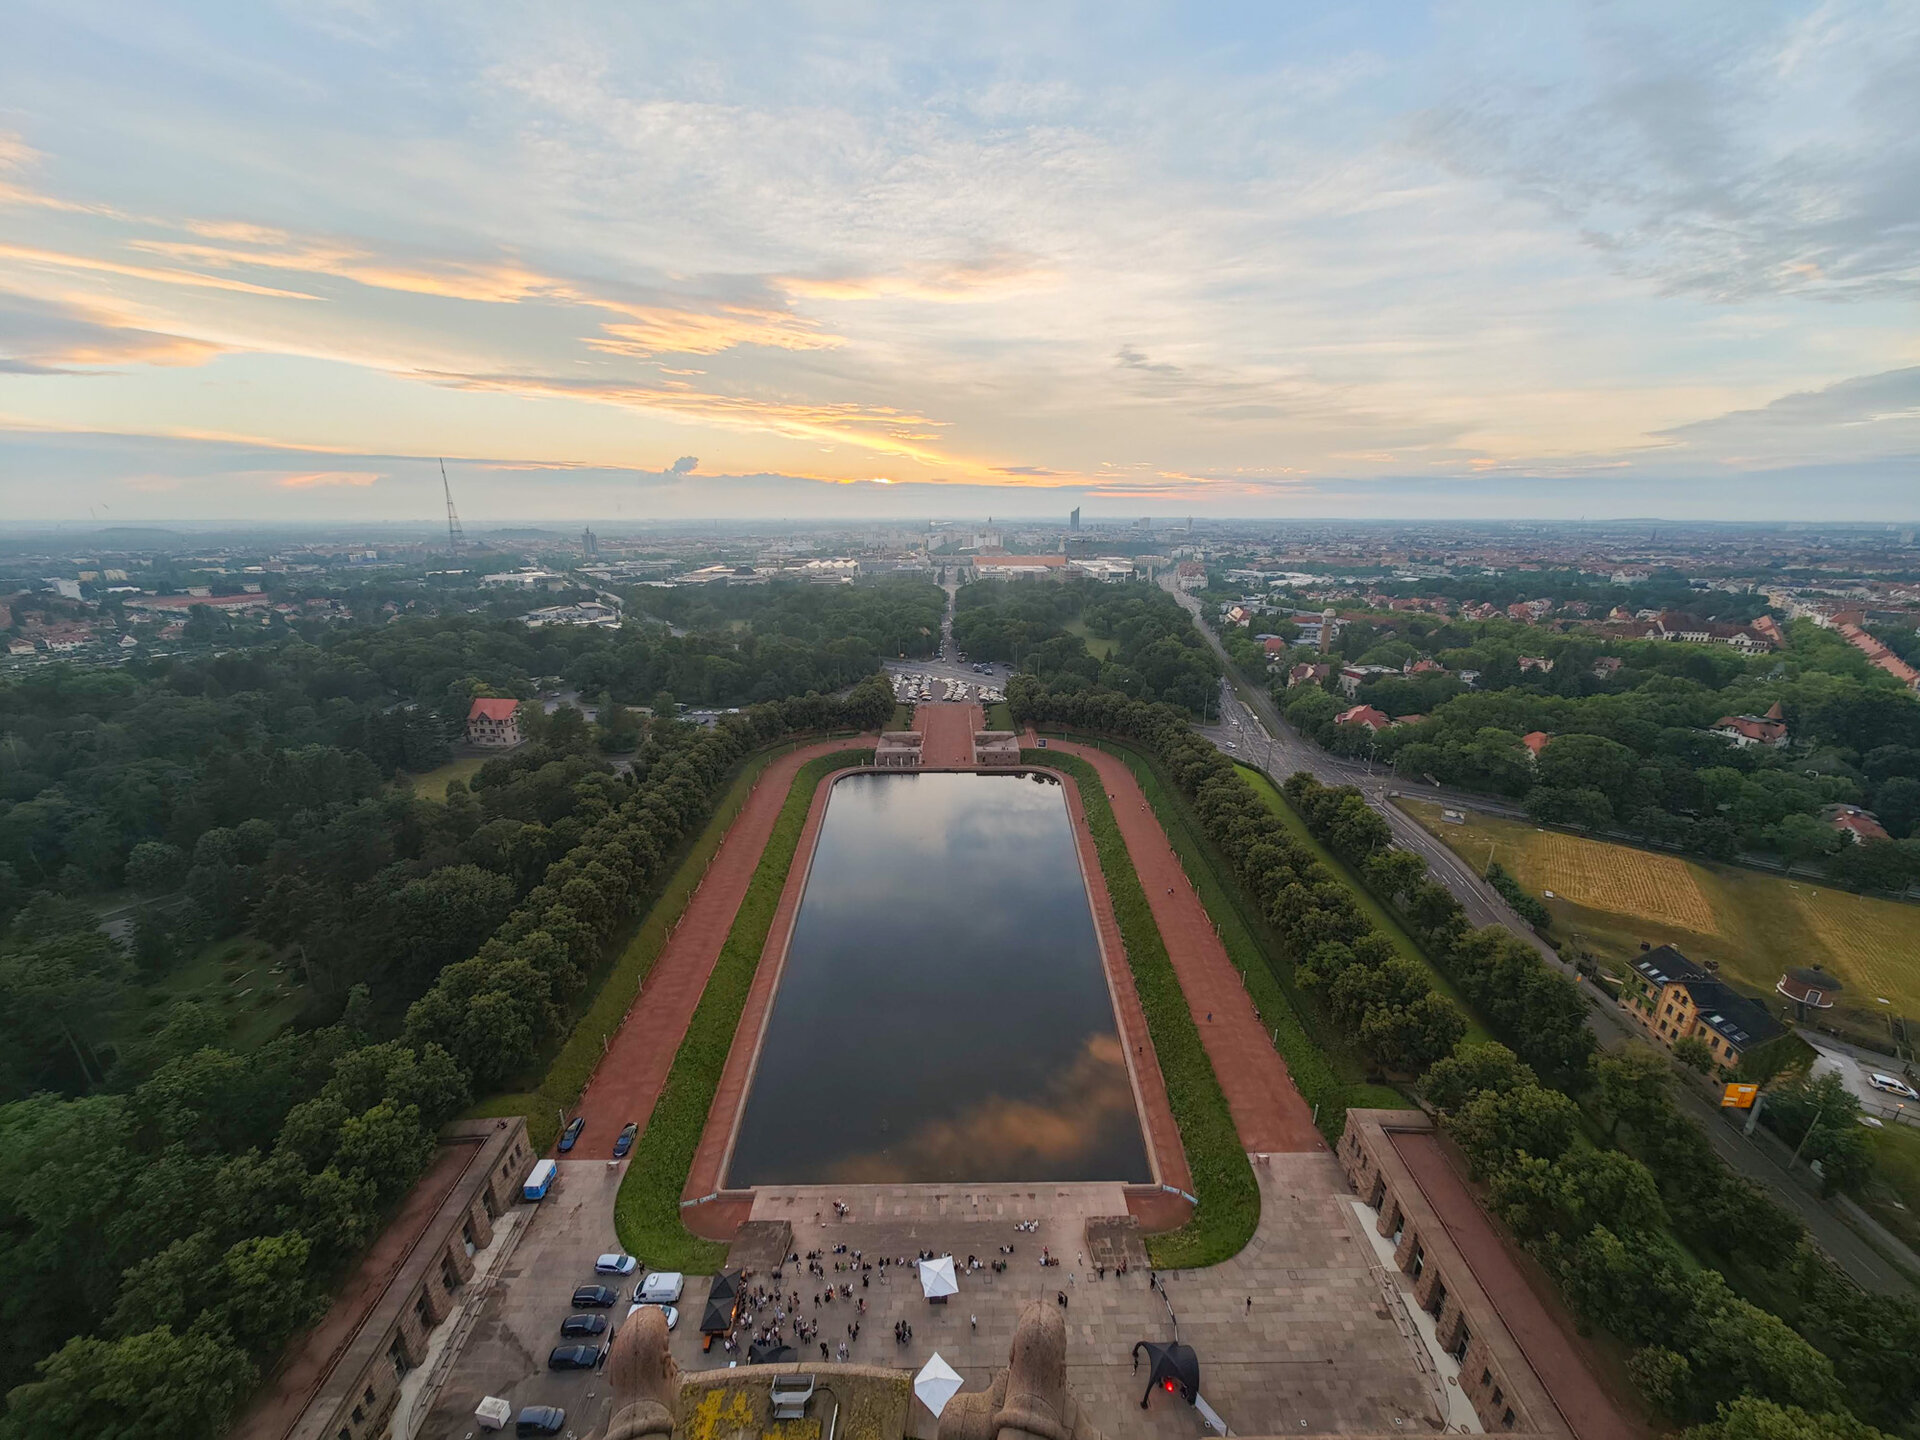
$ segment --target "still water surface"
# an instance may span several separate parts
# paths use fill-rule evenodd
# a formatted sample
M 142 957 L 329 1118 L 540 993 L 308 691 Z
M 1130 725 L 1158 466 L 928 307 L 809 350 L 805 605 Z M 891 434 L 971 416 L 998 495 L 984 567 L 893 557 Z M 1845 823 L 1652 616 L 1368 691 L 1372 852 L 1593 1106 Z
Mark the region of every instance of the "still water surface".
M 831 794 L 729 1171 L 728 1185 L 1108 1180 L 1151 1179 L 1062 787 L 1023 776 L 940 773 L 846 776 Z

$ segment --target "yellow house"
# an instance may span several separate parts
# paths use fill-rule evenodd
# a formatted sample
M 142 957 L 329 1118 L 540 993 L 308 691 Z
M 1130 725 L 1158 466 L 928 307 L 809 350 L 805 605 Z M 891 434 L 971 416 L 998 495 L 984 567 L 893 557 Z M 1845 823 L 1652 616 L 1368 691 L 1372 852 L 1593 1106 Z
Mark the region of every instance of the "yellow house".
M 1642 987 L 1623 993 L 1620 1003 L 1655 1040 L 1669 1048 L 1679 1039 L 1695 1037 L 1705 1042 L 1716 1065 L 1732 1071 L 1744 1053 L 1786 1032 L 1784 1026 L 1759 1002 L 1742 996 L 1671 946 L 1665 945 L 1641 955 L 1633 967 Z

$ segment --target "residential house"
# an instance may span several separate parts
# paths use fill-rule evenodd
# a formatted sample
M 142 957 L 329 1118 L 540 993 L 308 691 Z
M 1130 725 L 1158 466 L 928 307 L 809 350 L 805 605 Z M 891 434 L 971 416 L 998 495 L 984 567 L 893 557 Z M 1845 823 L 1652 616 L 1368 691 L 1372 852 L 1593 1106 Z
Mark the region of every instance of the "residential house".
M 1276 636 L 1263 637 L 1264 654 L 1271 660 L 1283 655 L 1288 648 L 1285 640 Z
M 1920 673 L 1892 652 L 1881 642 L 1853 623 L 1841 623 L 1835 628 L 1848 642 L 1863 653 L 1874 666 L 1897 679 L 1910 690 L 1920 690 Z
M 1872 840 L 1885 840 L 1891 838 L 1874 814 L 1859 807 L 1845 804 L 1830 804 L 1821 810 L 1821 817 L 1848 843 L 1857 844 Z
M 1759 1002 L 1742 996 L 1668 944 L 1643 954 L 1633 967 L 1641 988 L 1624 992 L 1619 1003 L 1642 1024 L 1651 1037 L 1669 1048 L 1680 1039 L 1696 1037 L 1704 1041 L 1717 1066 L 1730 1071 L 1749 1050 L 1785 1033 L 1785 1026 Z
M 1523 674 L 1530 672 L 1551 673 L 1555 662 L 1550 658 L 1524 655 L 1517 658 L 1519 667 Z
M 1301 663 L 1293 666 L 1288 673 L 1288 688 L 1304 684 L 1318 684 L 1325 680 L 1331 672 L 1331 666 L 1324 663 Z
M 1523 736 L 1521 742 L 1530 754 L 1530 762 L 1537 762 L 1539 756 L 1549 744 L 1552 737 L 1544 731 L 1533 731 Z
M 1597 659 L 1592 666 L 1592 673 L 1598 678 L 1604 680 L 1610 678 L 1623 668 L 1624 662 L 1620 657 L 1604 656 Z
M 1207 582 L 1207 574 L 1205 565 L 1197 561 L 1182 561 L 1177 568 L 1177 585 L 1182 591 L 1193 592 L 1205 590 Z
M 522 737 L 517 720 L 518 701 L 511 698 L 476 698 L 471 705 L 467 725 L 467 740 L 473 745 L 487 747 L 506 747 L 521 744 Z
M 1402 666 L 1402 674 L 1414 675 L 1447 673 L 1445 667 L 1431 658 L 1422 657 L 1408 662 Z
M 1348 665 L 1341 668 L 1339 682 L 1340 688 L 1350 698 L 1355 697 L 1360 686 L 1373 678 L 1384 675 L 1396 675 L 1400 673 L 1395 667 L 1378 665 Z
M 1732 715 L 1720 717 L 1710 729 L 1710 733 L 1733 742 L 1737 747 L 1744 748 L 1757 744 L 1777 748 L 1785 745 L 1788 740 L 1788 731 L 1779 702 L 1775 702 L 1761 718 L 1748 715 Z
M 1369 705 L 1357 705 L 1334 717 L 1336 725 L 1356 724 L 1364 726 L 1375 733 L 1391 727 L 1394 723 L 1386 714 Z

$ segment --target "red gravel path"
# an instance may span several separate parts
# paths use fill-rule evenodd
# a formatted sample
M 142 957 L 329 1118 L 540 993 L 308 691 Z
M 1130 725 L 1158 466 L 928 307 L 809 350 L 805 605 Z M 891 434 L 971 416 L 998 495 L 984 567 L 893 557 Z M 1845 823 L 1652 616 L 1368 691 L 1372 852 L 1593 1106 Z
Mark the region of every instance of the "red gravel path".
M 923 735 L 922 764 L 925 768 L 971 767 L 974 763 L 973 738 L 975 731 L 984 728 L 984 714 L 978 705 L 943 702 L 922 704 L 914 711 L 914 726 Z
M 1546 1390 L 1578 1440 L 1645 1440 L 1647 1430 L 1627 1419 L 1581 1357 L 1578 1346 L 1529 1285 L 1493 1227 L 1447 1159 L 1435 1135 L 1389 1131 L 1390 1140 Z
M 1082 758 L 1095 768 L 1110 795 L 1114 814 L 1246 1150 L 1263 1153 L 1326 1150 L 1325 1142 L 1261 1021 L 1208 916 L 1130 770 L 1115 756 L 1085 746 L 1053 739 L 1048 745 Z
M 838 750 L 873 744 L 870 738 L 820 741 L 777 758 L 762 773 L 745 805 L 731 824 L 696 891 L 590 1081 L 576 1112 L 587 1121 L 575 1158 L 607 1156 L 623 1124 L 636 1121 L 643 1131 L 664 1085 L 674 1057 L 742 901 L 796 772 L 810 759 Z

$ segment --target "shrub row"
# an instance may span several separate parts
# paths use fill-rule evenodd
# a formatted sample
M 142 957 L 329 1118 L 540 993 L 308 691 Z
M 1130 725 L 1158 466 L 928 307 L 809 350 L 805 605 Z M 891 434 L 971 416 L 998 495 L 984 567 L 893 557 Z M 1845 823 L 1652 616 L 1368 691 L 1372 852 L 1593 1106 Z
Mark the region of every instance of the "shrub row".
M 1548 966 L 1533 945 L 1499 925 L 1472 930 L 1458 901 L 1428 874 L 1424 859 L 1415 852 L 1391 849 L 1387 824 L 1352 786 L 1328 787 L 1302 771 L 1286 781 L 1287 796 L 1316 836 L 1357 869 L 1368 885 L 1402 916 L 1430 955 L 1463 996 L 1536 1071 L 1563 1088 L 1580 1089 L 1596 1044 L 1577 984 Z
M 472 957 L 444 968 L 431 989 L 408 1011 L 406 1034 L 416 1047 L 436 1042 L 456 1058 L 478 1089 L 490 1089 L 524 1069 L 563 1023 L 565 1003 L 577 994 L 613 936 L 652 888 L 664 862 L 711 807 L 718 784 L 743 754 L 794 732 L 875 727 L 891 716 L 894 700 L 885 678 L 875 674 L 842 698 L 812 696 L 753 707 L 707 731 L 681 731 L 614 812 L 599 819 Z
M 1234 864 L 1240 880 L 1264 913 L 1293 960 L 1299 983 L 1325 993 L 1335 1014 L 1354 1028 L 1361 1048 L 1381 1067 L 1412 1077 L 1452 1050 L 1468 1029 L 1460 1009 L 1435 991 L 1422 968 L 1397 954 L 1391 940 L 1377 930 L 1347 885 L 1296 841 L 1225 756 L 1190 730 L 1180 712 L 1104 693 L 1058 694 L 1025 677 L 1015 677 L 1008 696 L 1017 720 L 1082 726 L 1141 740 L 1156 754 L 1192 805 L 1205 833 Z
M 1056 752 L 1035 750 L 1022 755 L 1029 762 L 1057 767 L 1075 778 L 1082 803 L 1192 1176 L 1197 1205 L 1188 1224 L 1177 1231 L 1148 1238 L 1149 1256 L 1158 1268 L 1195 1267 L 1216 1264 L 1239 1252 L 1257 1227 L 1260 1204 L 1257 1184 L 1222 1091 L 1096 771 L 1085 760 Z
M 665 1085 L 634 1152 L 616 1200 L 615 1225 L 624 1249 L 654 1268 L 704 1274 L 717 1270 L 725 1259 L 726 1246 L 693 1236 L 681 1222 L 680 1199 L 815 793 L 824 777 L 837 769 L 867 761 L 870 751 L 847 750 L 816 758 L 800 768 L 767 841 L 747 891 L 677 1052 Z

